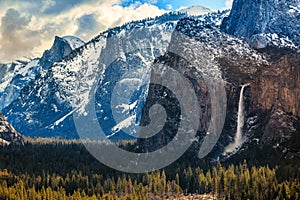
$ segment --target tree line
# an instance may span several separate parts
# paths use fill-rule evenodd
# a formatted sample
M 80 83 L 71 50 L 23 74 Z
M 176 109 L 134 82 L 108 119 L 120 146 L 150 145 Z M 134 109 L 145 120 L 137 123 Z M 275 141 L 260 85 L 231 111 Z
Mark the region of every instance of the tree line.
M 194 160 L 191 164 L 189 155 L 185 155 L 178 161 L 172 165 L 162 170 L 150 173 L 140 174 L 130 174 L 118 172 L 103 165 L 93 158 L 84 148 L 80 143 L 72 142 L 56 142 L 27 143 L 23 146 L 15 145 L 0 147 L 0 199 L 122 199 L 176 199 L 183 195 L 192 194 L 207 194 L 218 199 L 255 199 L 259 200 L 268 199 L 300 199 L 300 170 L 299 166 L 274 166 L 276 167 L 248 165 L 246 161 L 239 164 L 222 164 L 218 162 L 211 164 L 207 164 L 200 160 Z

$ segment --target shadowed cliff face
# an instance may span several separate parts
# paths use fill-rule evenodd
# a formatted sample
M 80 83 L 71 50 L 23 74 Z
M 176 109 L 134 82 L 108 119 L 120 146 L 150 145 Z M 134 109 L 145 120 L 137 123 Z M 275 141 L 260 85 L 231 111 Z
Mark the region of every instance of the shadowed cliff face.
M 152 105 L 159 104 L 165 108 L 167 116 L 166 123 L 160 132 L 154 136 L 146 139 L 137 139 L 142 152 L 151 152 L 159 149 L 165 146 L 175 137 L 179 127 L 182 122 L 180 103 L 175 95 L 165 87 L 157 86 L 149 87 L 148 97 L 143 111 L 142 120 L 143 125 L 150 123 L 149 112 Z M 167 53 L 166 55 L 159 57 L 156 61 L 155 65 L 159 65 L 163 63 L 164 66 L 168 66 L 177 71 L 190 82 L 195 92 L 200 107 L 199 125 L 198 130 L 196 134 L 198 138 L 202 139 L 207 133 L 211 117 L 211 101 L 208 87 L 200 72 L 185 59 L 173 53 Z M 190 95 L 188 88 L 182 88 L 186 97 Z M 168 70 L 163 70 L 161 76 L 162 78 L 167 77 Z M 174 79 L 171 84 L 176 85 L 178 80 Z M 194 148 L 199 149 L 199 144 L 194 143 Z M 158 78 L 152 75 L 151 80 Z M 189 111 L 189 106 L 187 106 L 187 107 Z
M 23 140 L 20 134 L 14 129 L 12 125 L 8 123 L 1 113 L 0 114 L 0 145 L 7 145 L 11 143 L 12 142 L 18 142 L 23 143 Z
M 227 33 L 244 39 L 250 43 L 250 45 L 256 48 L 263 48 L 270 42 L 274 42 L 277 37 L 282 38 L 288 38 L 285 43 L 291 42 L 298 47 L 300 43 L 299 37 L 300 29 L 300 7 L 299 9 L 300 1 L 298 0 L 286 0 L 282 1 L 276 0 L 235 0 L 231 11 L 230 15 L 223 20 L 221 29 Z M 279 40 L 277 42 L 281 43 Z

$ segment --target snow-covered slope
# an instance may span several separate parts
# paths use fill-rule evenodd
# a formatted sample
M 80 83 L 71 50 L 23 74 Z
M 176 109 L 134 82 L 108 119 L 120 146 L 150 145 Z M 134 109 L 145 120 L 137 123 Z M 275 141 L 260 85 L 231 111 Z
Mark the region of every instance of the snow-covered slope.
M 64 36 L 63 39 L 67 41 L 69 44 L 72 50 L 73 50 L 82 46 L 85 44 L 82 40 L 76 37 L 72 36 Z
M 40 70 L 41 72 L 41 67 L 38 65 L 39 61 L 40 60 L 36 59 L 29 62 L 19 62 L 21 61 L 11 63 L 3 64 L 0 67 L 1 74 L 0 81 L 0 110 L 11 103 L 13 100 L 17 98 L 21 89 L 27 85 L 30 81 L 35 79 L 36 74 L 38 74 Z
M 45 51 L 42 58 L 39 58 L 27 61 L 16 61 L 12 63 L 2 64 L 0 66 L 0 110 L 7 106 L 17 98 L 21 90 L 37 77 L 36 76 L 43 70 L 47 70 L 54 62 L 61 60 L 65 56 L 69 54 L 72 50 L 81 46 L 84 44 L 81 40 L 75 37 L 68 36 L 63 38 L 56 37 L 53 45 L 50 50 Z
M 150 71 L 150 65 L 155 58 L 164 54 L 168 46 L 172 33 L 175 28 L 178 20 L 187 16 L 185 14 L 177 13 L 170 13 L 154 19 L 139 21 L 126 24 L 124 26 L 115 28 L 103 33 L 82 47 L 77 49 L 69 54 L 64 60 L 55 64 L 46 71 L 41 74 L 35 81 L 22 91 L 18 99 L 4 110 L 4 114 L 15 127 L 23 133 L 30 136 L 58 136 L 64 138 L 71 138 L 78 137 L 73 120 L 73 116 L 74 112 L 85 115 L 89 112 L 87 108 L 91 100 L 91 90 L 95 84 L 99 84 L 99 88 L 94 88 L 97 92 L 96 99 L 97 113 L 98 119 L 101 124 L 105 124 L 103 128 L 108 136 L 113 136 L 117 138 L 123 133 L 117 133 L 118 128 L 126 126 L 132 131 L 138 121 L 143 103 L 143 98 L 139 95 L 146 95 L 147 87 L 149 81 Z M 112 102 L 111 95 L 115 92 L 125 90 L 129 81 L 136 89 L 136 97 L 132 99 L 116 98 Z M 110 106 L 117 107 L 116 113 L 111 113 Z M 136 120 L 131 120 L 129 125 L 124 123 L 129 121 L 127 118 L 133 119 L 133 115 Z M 117 121 L 111 120 L 113 116 L 117 115 Z M 119 93 L 114 94 L 118 97 Z M 117 90 L 113 90 L 116 86 Z
M 198 16 L 207 14 L 213 12 L 210 9 L 202 6 L 192 6 L 187 8 L 181 9 L 177 12 L 185 13 L 189 16 Z

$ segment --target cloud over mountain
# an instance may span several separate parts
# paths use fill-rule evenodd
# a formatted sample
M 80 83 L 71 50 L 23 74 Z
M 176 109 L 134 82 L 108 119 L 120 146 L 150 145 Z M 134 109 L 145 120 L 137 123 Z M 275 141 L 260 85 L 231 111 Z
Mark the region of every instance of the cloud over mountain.
M 32 57 L 41 56 L 41 52 L 49 48 L 55 35 L 63 36 L 66 35 L 73 35 L 81 38 L 86 41 L 90 39 L 106 29 L 123 24 L 130 21 L 163 14 L 166 10 L 162 10 L 155 6 L 147 3 L 125 7 L 120 6 L 120 0 L 68 0 L 64 1 L 56 0 L 27 0 L 23 1 L 11 0 L 4 0 L 0 2 L 0 15 L 1 19 L 0 30 L 0 62 L 13 60 L 28 56 Z
M 36 36 L 38 36 L 38 32 L 34 30 L 29 30 L 28 26 L 31 20 L 31 18 L 20 14 L 17 10 L 11 8 L 6 11 L 6 14 L 2 17 L 0 30 L 1 38 L 0 56 L 8 59 L 12 58 L 16 56 L 22 56 L 26 52 L 30 51 L 32 47 L 32 44 L 40 45 L 40 39 Z

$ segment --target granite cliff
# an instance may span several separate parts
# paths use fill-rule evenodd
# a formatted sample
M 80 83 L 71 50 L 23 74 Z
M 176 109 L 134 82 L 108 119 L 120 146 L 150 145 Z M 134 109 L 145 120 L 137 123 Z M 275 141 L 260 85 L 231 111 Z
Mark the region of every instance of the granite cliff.
M 8 123 L 2 114 L 0 112 L 0 145 L 7 145 L 13 142 L 22 143 L 23 143 L 23 139 L 21 135 L 16 131 L 12 125 Z

